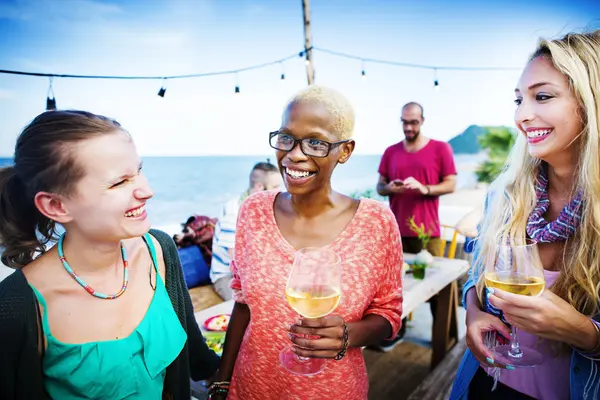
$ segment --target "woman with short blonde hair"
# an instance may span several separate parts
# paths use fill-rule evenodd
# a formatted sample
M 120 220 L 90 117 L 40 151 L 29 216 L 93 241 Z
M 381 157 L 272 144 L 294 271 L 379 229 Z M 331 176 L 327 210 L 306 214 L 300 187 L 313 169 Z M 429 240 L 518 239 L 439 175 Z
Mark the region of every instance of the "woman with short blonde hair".
M 232 263 L 234 299 L 235 303 L 228 330 L 218 380 L 211 388 L 211 399 L 269 400 L 290 399 L 332 399 L 365 400 L 368 393 L 368 378 L 361 348 L 396 336 L 401 324 L 402 305 L 401 280 L 402 251 L 398 226 L 389 208 L 379 202 L 369 199 L 356 200 L 333 190 L 331 180 L 333 169 L 349 160 L 355 145 L 352 139 L 354 124 L 354 111 L 347 99 L 335 90 L 318 86 L 311 86 L 296 95 L 286 106 L 280 128 L 269 135 L 287 191 L 265 191 L 249 196 L 241 207 L 236 232 L 235 258 Z M 302 318 L 285 302 L 286 285 L 296 253 L 308 247 L 327 248 L 340 256 L 341 264 L 341 300 L 331 315 L 312 319 Z M 313 359 L 327 359 L 326 367 L 321 373 L 304 368 L 306 361 L 298 363 L 301 370 L 295 374 L 280 364 L 280 351 L 291 344 L 296 355 Z

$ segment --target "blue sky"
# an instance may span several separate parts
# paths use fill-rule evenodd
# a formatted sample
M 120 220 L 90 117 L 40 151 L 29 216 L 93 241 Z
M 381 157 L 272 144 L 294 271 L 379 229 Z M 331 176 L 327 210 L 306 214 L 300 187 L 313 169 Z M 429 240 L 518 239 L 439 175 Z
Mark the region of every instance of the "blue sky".
M 68 0 L 0 0 L 0 69 L 58 73 L 121 75 L 171 75 L 235 69 L 284 57 L 300 51 L 304 45 L 301 0 L 158 0 L 130 1 Z M 568 1 L 399 1 L 311 0 L 314 46 L 367 57 L 433 65 L 523 67 L 539 36 L 553 37 L 589 26 L 600 27 L 600 1 Z M 141 155 L 268 154 L 267 133 L 279 127 L 282 108 L 292 94 L 306 85 L 305 65 L 298 57 L 283 64 L 237 75 L 242 95 L 234 96 L 235 75 L 168 81 L 165 98 L 156 96 L 161 81 L 110 81 L 54 79 L 54 88 L 59 108 L 80 108 L 114 117 L 133 134 Z M 514 87 L 521 71 L 484 72 L 438 71 L 440 91 L 433 90 L 433 71 L 366 64 L 367 80 L 360 79 L 361 62 L 315 52 L 316 82 L 343 91 L 355 106 L 357 153 L 378 154 L 402 137 L 398 110 L 409 100 L 423 103 L 427 120 L 423 131 L 430 137 L 447 140 L 472 124 L 512 124 Z M 48 78 L 0 75 L 0 156 L 11 156 L 16 138 L 23 126 L 44 109 Z M 284 68 L 286 81 L 278 79 Z

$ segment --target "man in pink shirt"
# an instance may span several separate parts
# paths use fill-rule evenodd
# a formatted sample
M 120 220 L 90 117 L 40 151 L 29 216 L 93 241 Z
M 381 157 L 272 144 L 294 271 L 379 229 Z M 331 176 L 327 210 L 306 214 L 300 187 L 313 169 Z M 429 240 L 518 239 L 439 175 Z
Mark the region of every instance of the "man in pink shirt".
M 429 253 L 439 256 L 440 242 L 439 196 L 455 191 L 456 173 L 452 150 L 449 144 L 428 138 L 421 133 L 420 129 L 424 122 L 423 109 L 419 103 L 409 102 L 402 109 L 401 120 L 405 137 L 404 140 L 387 148 L 383 155 L 379 168 L 380 176 L 376 191 L 383 196 L 389 196 L 390 206 L 398 223 L 402 240 L 403 252 L 418 253 L 423 248 L 418 235 L 409 229 L 408 219 L 413 216 L 417 225 L 423 223 L 427 230 L 431 231 L 431 240 L 428 245 Z M 435 297 L 431 301 L 432 312 L 435 316 Z M 386 345 L 381 348 L 387 350 Z

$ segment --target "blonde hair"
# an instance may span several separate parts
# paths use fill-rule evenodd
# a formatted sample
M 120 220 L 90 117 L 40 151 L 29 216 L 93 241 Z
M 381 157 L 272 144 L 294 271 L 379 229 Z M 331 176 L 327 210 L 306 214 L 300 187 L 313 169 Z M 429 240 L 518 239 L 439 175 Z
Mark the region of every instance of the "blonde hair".
M 296 94 L 287 104 L 285 110 L 287 111 L 289 107 L 295 104 L 309 104 L 322 106 L 332 116 L 334 120 L 332 133 L 336 134 L 340 140 L 346 140 L 352 138 L 354 129 L 355 119 L 354 109 L 346 97 L 339 92 L 333 89 L 316 85 L 311 85 Z
M 552 288 L 553 292 L 568 302 L 581 313 L 590 316 L 600 314 L 600 164 L 598 159 L 600 134 L 599 118 L 600 114 L 600 30 L 586 33 L 571 33 L 557 40 L 541 40 L 530 61 L 537 57 L 547 57 L 568 80 L 570 88 L 579 105 L 579 115 L 584 125 L 580 135 L 581 151 L 576 168 L 576 188 L 583 192 L 584 203 L 582 221 L 575 235 L 567 242 L 563 256 L 564 268 Z M 480 238 L 482 255 L 493 254 L 497 243 L 508 238 L 517 243 L 524 242 L 528 217 L 536 205 L 535 183 L 541 161 L 529 155 L 525 138 L 519 135 L 508 158 L 503 172 L 492 185 L 490 193 L 496 192 L 495 196 L 489 196 L 488 211 L 482 222 Z M 478 273 L 477 292 L 481 299 L 485 263 L 480 256 L 474 266 Z

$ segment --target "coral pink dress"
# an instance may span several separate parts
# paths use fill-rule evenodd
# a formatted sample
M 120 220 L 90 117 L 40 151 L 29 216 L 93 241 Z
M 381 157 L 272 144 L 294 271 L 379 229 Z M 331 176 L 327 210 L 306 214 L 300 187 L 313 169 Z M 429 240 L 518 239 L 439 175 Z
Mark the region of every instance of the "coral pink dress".
M 328 360 L 324 371 L 311 377 L 294 375 L 283 368 L 279 361 L 279 352 L 291 343 L 286 328 L 300 317 L 288 304 L 285 297 L 285 288 L 296 250 L 283 237 L 276 223 L 274 211 L 275 192 L 262 192 L 249 197 L 240 208 L 236 235 L 235 260 L 231 265 L 234 279 L 231 284 L 235 301 L 249 305 L 251 317 L 237 357 L 228 398 L 236 400 L 296 399 L 300 400 L 325 399 L 367 400 L 368 382 L 366 367 L 360 348 L 350 348 L 342 361 Z M 329 247 L 340 255 L 342 262 L 342 297 L 338 307 L 333 313 L 341 316 L 348 322 L 358 321 L 368 314 L 380 315 L 391 323 L 394 337 L 400 328 L 402 303 L 402 285 L 401 281 L 402 251 L 398 227 L 393 214 L 386 205 L 369 199 L 361 199 L 357 212 L 347 227 Z

